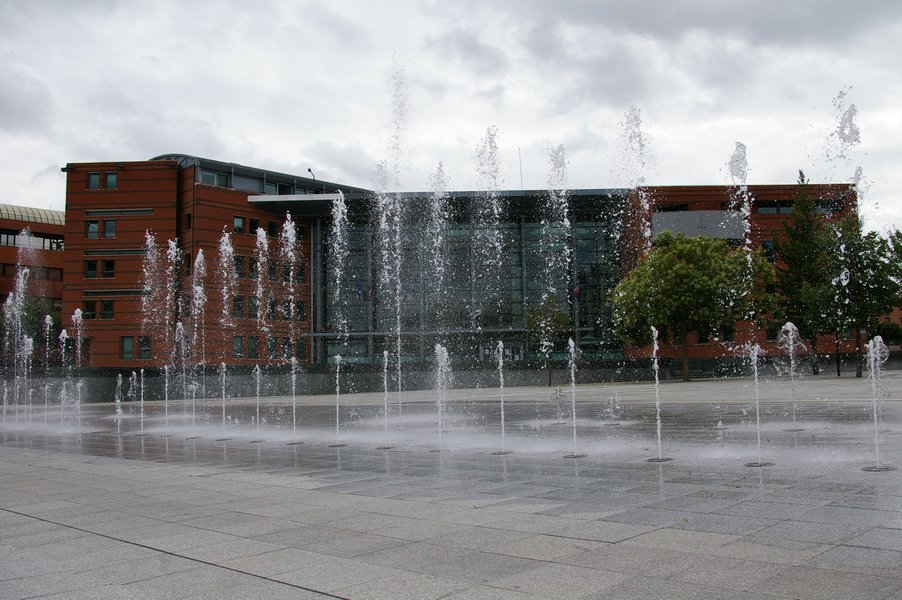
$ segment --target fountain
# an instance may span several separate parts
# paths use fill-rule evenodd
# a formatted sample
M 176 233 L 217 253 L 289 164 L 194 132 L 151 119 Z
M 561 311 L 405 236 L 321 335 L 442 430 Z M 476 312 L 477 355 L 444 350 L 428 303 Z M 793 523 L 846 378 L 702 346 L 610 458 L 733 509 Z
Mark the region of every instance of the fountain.
M 46 428 L 48 415 L 49 401 L 50 379 L 50 365 L 51 343 L 51 329 L 53 325 L 53 317 L 49 314 L 44 317 L 44 336 L 45 340 L 44 353 L 44 377 L 45 379 L 43 388 L 44 390 L 44 424 Z
M 255 423 L 256 431 L 259 435 L 261 418 L 260 411 L 260 386 L 261 372 L 260 365 L 256 364 L 253 370 L 253 374 L 255 383 L 255 393 L 256 403 L 255 401 L 256 410 Z
M 587 455 L 577 453 L 577 433 L 576 400 L 576 364 L 578 351 L 572 338 L 568 339 L 569 354 L 568 367 L 570 378 L 571 406 L 572 438 L 572 450 L 570 454 L 564 456 L 564 458 L 582 458 Z
M 291 391 L 292 413 L 292 433 L 297 434 L 297 399 L 296 395 L 297 363 L 297 358 L 293 355 L 290 359 L 291 367 Z
M 389 394 L 388 375 L 388 368 L 389 354 L 387 350 L 383 350 L 383 367 L 382 371 L 383 393 L 383 445 L 376 448 L 379 450 L 387 450 L 392 448 L 392 446 L 388 445 L 388 429 L 389 409 L 388 398 Z
M 505 437 L 505 419 L 504 372 L 504 346 L 503 341 L 499 340 L 496 350 L 498 379 L 499 383 L 499 397 L 500 417 L 501 439 L 501 450 L 497 452 L 492 453 L 496 455 L 503 455 L 512 453 L 506 449 Z
M 144 370 L 143 367 L 140 371 L 140 433 L 143 434 L 144 432 L 144 423 L 145 411 L 144 402 L 145 398 L 144 387 Z
M 120 431 L 123 412 L 122 407 L 122 385 L 123 381 L 121 373 L 118 373 L 116 379 L 116 385 L 114 393 L 115 414 L 117 426 L 117 433 Z
M 527 309 L 546 308 L 538 325 L 540 337 L 537 348 L 525 337 L 521 347 L 500 335 L 514 337 L 503 324 L 494 329 L 488 312 L 502 291 L 506 237 L 502 219 L 506 207 L 500 187 L 500 164 L 497 129 L 489 128 L 476 154 L 481 190 L 464 214 L 450 193 L 443 165 L 439 163 L 433 179 L 431 195 L 418 208 L 407 202 L 399 190 L 399 152 L 379 167 L 383 178 L 375 206 L 379 229 L 371 247 L 380 257 L 375 279 L 380 287 L 378 295 L 371 289 L 356 293 L 371 295 L 364 304 L 377 338 L 367 349 L 373 364 L 374 387 L 378 387 L 378 352 L 382 352 L 382 415 L 375 397 L 372 406 L 353 407 L 356 369 L 350 366 L 361 356 L 356 347 L 349 347 L 349 321 L 359 318 L 348 306 L 350 287 L 348 206 L 342 193 L 332 203 L 328 270 L 331 282 L 329 302 L 337 353 L 327 347 L 326 355 L 334 355 L 334 442 L 328 447 L 341 447 L 360 440 L 378 439 L 380 425 L 382 441 L 377 450 L 389 450 L 391 442 L 401 449 L 438 446 L 439 451 L 471 444 L 480 452 L 503 455 L 518 451 L 568 453 L 565 458 L 581 458 L 602 449 L 622 446 L 634 452 L 651 438 L 631 413 L 645 411 L 623 392 L 628 419 L 620 423 L 606 423 L 620 418 L 622 406 L 617 392 L 594 399 L 581 387 L 580 419 L 577 414 L 577 374 L 586 379 L 592 364 L 580 355 L 580 335 L 586 335 L 587 323 L 574 324 L 566 353 L 554 347 L 568 337 L 554 318 L 578 313 L 579 306 L 565 306 L 571 289 L 570 279 L 579 279 L 572 258 L 581 217 L 571 215 L 571 199 L 567 187 L 567 158 L 563 145 L 550 150 L 548 190 L 538 208 L 542 214 L 531 233 L 540 251 L 531 250 L 543 270 L 537 281 L 523 286 Z M 331 410 L 328 401 L 317 407 L 298 406 L 298 358 L 283 352 L 282 367 L 264 362 L 253 365 L 255 403 L 252 409 L 248 398 L 233 402 L 227 415 L 227 362 L 233 339 L 241 334 L 233 313 L 241 288 L 255 301 L 258 331 L 271 334 L 274 311 L 266 310 L 277 298 L 284 301 L 281 316 L 289 323 L 291 343 L 295 343 L 295 313 L 300 297 L 298 272 L 300 256 L 299 234 L 290 214 L 286 215 L 277 245 L 263 228 L 256 228 L 251 273 L 254 289 L 236 278 L 236 254 L 231 234 L 223 228 L 212 285 L 218 286 L 221 315 L 216 333 L 223 339 L 214 352 L 221 352 L 219 367 L 222 433 L 230 426 L 236 440 L 254 437 L 253 443 L 287 437 L 287 408 L 282 401 L 263 402 L 261 396 L 283 389 L 284 377 L 290 363 L 291 417 L 292 443 L 331 441 Z M 142 331 L 166 340 L 152 345 L 162 372 L 163 405 L 148 402 L 149 418 L 158 417 L 162 408 L 165 433 L 170 435 L 170 418 L 179 418 L 172 430 L 179 431 L 187 420 L 189 397 L 192 432 L 202 438 L 207 414 L 197 415 L 197 401 L 212 400 L 215 408 L 215 390 L 208 399 L 205 384 L 198 384 L 198 370 L 203 378 L 207 362 L 204 326 L 206 305 L 206 267 L 203 251 L 198 251 L 191 275 L 190 308 L 188 294 L 178 294 L 183 258 L 178 240 L 167 240 L 165 255 L 150 230 L 145 232 L 144 287 L 142 301 Z M 526 352 L 529 358 L 543 360 L 551 384 L 551 366 L 566 364 L 569 377 L 569 436 L 554 434 L 566 427 L 546 427 L 551 408 L 547 391 L 536 392 L 536 402 L 520 402 L 518 375 L 505 359 Z M 33 340 L 20 330 L 14 336 L 13 390 L 4 380 L 4 412 L 14 409 L 17 421 L 24 402 L 31 417 Z M 493 393 L 471 392 L 479 398 L 469 406 L 464 402 L 448 405 L 452 359 L 473 351 L 462 359 L 486 368 L 477 376 L 497 378 L 497 408 Z M 75 402 L 80 420 L 82 384 L 72 377 L 81 374 L 84 317 L 78 309 L 72 317 L 75 346 L 74 360 L 66 346 L 68 335 L 64 329 L 59 337 L 66 378 L 59 393 L 61 425 L 66 408 Z M 402 364 L 414 356 L 422 359 L 431 344 L 434 348 L 435 416 L 428 392 L 420 396 L 421 403 L 402 404 Z M 464 238 L 471 242 L 469 298 L 462 310 L 465 321 L 473 325 L 472 331 L 450 328 L 453 307 L 445 299 L 456 283 L 454 244 Z M 419 252 L 421 272 L 418 283 L 427 293 L 421 305 L 420 355 L 401 345 L 413 345 L 406 314 L 409 291 L 402 286 L 402 271 L 411 267 L 405 262 L 412 253 Z M 738 143 L 728 166 L 737 190 L 732 205 L 745 216 L 745 247 L 750 250 L 749 221 L 752 203 L 745 182 L 748 168 L 745 145 Z M 881 463 L 879 441 L 881 352 L 876 337 L 869 349 L 873 403 L 875 465 L 864 470 L 891 470 Z M 647 461 L 657 463 L 675 460 L 664 456 L 662 436 L 661 378 L 657 329 L 651 327 L 657 457 Z M 796 424 L 796 356 L 802 346 L 795 326 L 786 322 L 781 331 L 780 344 L 788 355 L 791 390 L 792 422 Z M 757 447 L 757 461 L 746 466 L 761 467 L 775 464 L 763 462 L 758 371 L 761 348 L 752 344 L 747 350 L 754 376 Z M 630 144 L 643 156 L 646 148 L 638 109 L 632 108 L 628 116 Z M 117 435 L 128 436 L 131 419 L 123 418 L 122 374 L 118 374 L 114 399 Z M 557 386 L 550 397 L 559 424 L 566 426 L 567 391 Z M 390 390 L 395 385 L 400 426 L 395 437 L 390 437 Z M 170 392 L 179 389 L 180 372 L 184 413 L 170 406 Z M 597 428 L 579 424 L 623 425 L 613 436 L 600 435 Z M 144 370 L 140 378 L 140 432 L 144 435 Z M 281 290 L 267 276 L 277 264 L 284 269 Z M 137 375 L 133 370 L 124 405 L 136 399 Z M 251 379 L 238 368 L 231 374 L 237 390 Z M 531 432 L 522 426 L 527 404 L 534 418 Z M 48 378 L 44 384 L 45 424 L 51 389 Z M 651 201 L 642 189 L 638 194 L 642 208 L 651 209 Z M 49 348 L 52 319 L 45 319 L 45 342 Z M 413 227 L 422 227 L 416 244 L 409 244 Z M 650 222 L 642 224 L 646 244 L 651 242 Z M 251 245 L 236 237 L 235 244 L 246 253 Z M 723 424 L 718 421 L 719 444 L 724 447 Z M 28 276 L 27 267 L 19 270 L 23 289 Z M 399 120 L 393 147 L 398 150 L 401 126 Z M 385 465 L 395 460 L 396 453 L 385 453 Z M 640 186 L 645 177 L 639 172 L 633 183 Z M 677 423 L 681 415 L 675 411 L 667 417 Z M 44 374 L 49 375 L 48 358 L 45 354 Z M 510 330 L 532 328 L 515 324 Z M 239 356 L 248 363 L 255 355 Z M 516 259 L 526 261 L 526 249 Z M 487 340 L 497 339 L 493 350 Z M 417 381 L 413 373 L 407 386 Z M 408 421 L 402 421 L 402 406 Z M 273 354 L 263 359 L 277 360 Z M 639 161 L 645 169 L 644 155 Z
M 226 363 L 222 362 L 220 365 L 219 370 L 221 386 L 221 396 L 222 430 L 225 434 L 226 426 L 226 376 L 227 370 Z
M 447 273 L 449 269 L 448 246 L 449 213 L 446 177 L 442 163 L 440 162 L 432 179 L 432 192 L 429 197 L 429 205 L 426 224 L 424 245 L 427 252 L 427 263 L 430 275 L 427 282 L 431 285 L 432 313 L 432 328 L 435 332 L 440 343 L 445 343 L 447 334 L 447 307 L 444 301 Z
M 288 320 L 289 340 L 295 340 L 297 300 L 298 261 L 299 257 L 297 235 L 297 229 L 290 213 L 286 213 L 279 239 L 279 255 L 281 259 L 283 272 L 283 319 Z M 283 348 L 281 358 L 283 363 L 287 360 L 290 353 L 288 349 Z
M 763 462 L 762 457 L 761 432 L 760 413 L 760 403 L 759 364 L 759 358 L 762 353 L 761 347 L 757 344 L 749 344 L 747 350 L 753 373 L 753 385 L 755 398 L 756 431 L 758 459 L 756 462 L 745 463 L 749 467 L 763 467 L 772 466 L 776 463 L 770 462 Z
M 207 299 L 205 288 L 206 270 L 206 263 L 203 249 L 199 249 L 192 267 L 191 321 L 193 326 L 192 347 L 196 351 L 199 347 L 200 355 L 196 367 L 200 370 L 202 385 L 202 395 L 206 398 L 206 353 L 205 314 Z
M 660 372 L 658 356 L 659 347 L 658 342 L 658 338 L 659 332 L 655 327 L 651 327 L 652 341 L 652 364 L 654 375 L 654 392 L 655 398 L 656 420 L 657 457 L 648 459 L 648 462 L 662 463 L 674 460 L 670 458 L 663 457 L 662 444 L 662 425 L 661 414 L 660 391 Z
M 169 365 L 163 365 L 164 381 L 164 428 L 168 433 L 169 427 Z
M 881 336 L 876 336 L 867 343 L 867 360 L 872 397 L 874 436 L 874 452 L 875 464 L 861 469 L 869 472 L 896 471 L 896 467 L 881 465 L 879 427 L 881 410 L 880 405 L 882 398 L 882 392 L 881 385 L 883 364 L 889 359 L 889 352 Z
M 262 227 L 258 227 L 255 233 L 255 253 L 253 265 L 249 270 L 251 278 L 255 279 L 255 293 L 253 297 L 253 302 L 256 308 L 257 327 L 261 333 L 268 334 L 270 330 L 269 322 L 267 321 L 269 300 L 270 295 L 266 283 L 269 279 L 269 242 L 266 231 Z
M 798 428 L 795 426 L 797 418 L 796 385 L 795 387 L 796 371 L 796 359 L 798 351 L 805 351 L 805 347 L 802 343 L 798 329 L 792 322 L 787 322 L 782 326 L 778 336 L 778 344 L 782 350 L 786 353 L 789 363 L 790 389 L 790 398 L 793 427 L 784 431 L 803 431 L 805 428 Z
M 340 417 L 341 395 L 340 379 L 342 358 L 341 355 L 336 354 L 334 358 L 336 367 L 335 372 L 335 443 L 328 446 L 334 448 L 344 447 L 347 444 L 341 443 L 340 426 Z
M 483 354 L 481 334 L 486 321 L 484 313 L 489 309 L 499 307 L 503 249 L 503 240 L 500 228 L 502 211 L 501 180 L 497 129 L 490 126 L 476 152 L 477 163 L 476 170 L 483 196 L 471 206 L 473 263 L 471 276 L 472 280 L 470 299 L 470 327 L 477 332 L 477 338 L 474 343 L 474 350 L 479 356 Z M 435 247 L 437 240 L 430 245 Z
M 437 428 L 438 436 L 438 451 L 443 450 L 443 434 L 445 427 L 445 414 L 447 399 L 447 391 L 451 383 L 451 364 L 447 350 L 441 344 L 435 344 L 435 379 L 436 401 L 438 424 Z

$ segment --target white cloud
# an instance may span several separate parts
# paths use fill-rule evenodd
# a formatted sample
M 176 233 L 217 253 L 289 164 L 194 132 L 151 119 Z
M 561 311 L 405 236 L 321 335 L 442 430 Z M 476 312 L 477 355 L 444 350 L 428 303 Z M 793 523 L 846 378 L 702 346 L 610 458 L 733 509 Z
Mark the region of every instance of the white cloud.
M 858 107 L 862 141 L 850 158 L 869 180 L 865 214 L 874 228 L 902 222 L 897 192 L 902 183 L 896 164 L 902 130 L 897 104 L 902 82 L 896 63 L 902 43 L 902 5 L 887 0 L 870 3 L 866 11 L 835 0 L 713 2 L 709 0 L 662 2 L 640 8 L 628 0 L 546 2 L 537 0 L 483 2 L 296 2 L 273 0 L 252 5 L 237 1 L 190 5 L 167 0 L 152 3 L 15 1 L 0 5 L 0 145 L 9 159 L 1 166 L 6 202 L 61 207 L 65 180 L 46 166 L 68 162 L 145 159 L 161 153 L 181 152 L 303 174 L 309 166 L 322 178 L 371 187 L 376 162 L 387 157 L 391 124 L 390 78 L 394 61 L 406 67 L 411 108 L 402 178 L 405 189 L 425 189 L 438 161 L 443 161 L 456 189 L 475 185 L 474 149 L 489 125 L 497 126 L 506 185 L 519 188 L 521 156 L 525 188 L 542 188 L 547 180 L 547 150 L 561 142 L 568 147 L 570 187 L 610 187 L 629 183 L 619 122 L 630 105 L 641 107 L 652 159 L 644 175 L 650 183 L 726 183 L 724 166 L 737 140 L 749 145 L 750 182 L 792 182 L 799 167 L 817 178 L 847 177 L 845 167 L 823 161 L 827 132 L 836 124 L 830 100 L 843 88 Z

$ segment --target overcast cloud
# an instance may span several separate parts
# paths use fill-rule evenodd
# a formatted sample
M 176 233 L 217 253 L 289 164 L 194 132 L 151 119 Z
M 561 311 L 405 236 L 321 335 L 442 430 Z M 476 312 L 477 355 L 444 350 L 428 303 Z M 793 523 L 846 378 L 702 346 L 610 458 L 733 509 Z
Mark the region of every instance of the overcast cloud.
M 476 186 L 475 149 L 491 125 L 498 129 L 505 187 L 520 188 L 531 188 L 547 186 L 549 149 L 562 143 L 568 151 L 570 188 L 626 186 L 641 178 L 652 184 L 728 184 L 726 164 L 738 140 L 748 146 L 749 183 L 790 183 L 802 168 L 813 181 L 847 181 L 862 167 L 864 213 L 871 228 L 901 227 L 902 71 L 902 4 L 895 0 L 848 3 L 835 0 L 757 1 L 684 0 L 636 3 L 630 0 L 560 1 L 528 0 L 396 2 L 353 0 L 340 2 L 126 1 L 7 0 L 0 5 L 0 90 L 1 202 L 62 209 L 65 179 L 59 168 L 69 162 L 146 159 L 163 153 L 185 153 L 299 174 L 311 168 L 320 179 L 374 188 L 377 162 L 388 159 L 392 127 L 392 74 L 400 67 L 406 75 L 406 96 L 410 106 L 402 147 L 401 187 L 428 190 L 429 177 L 441 160 L 456 190 Z M 631 105 L 639 108 L 648 152 L 640 161 L 627 150 L 622 122 Z M 855 104 L 862 141 L 840 151 L 835 133 L 841 110 Z

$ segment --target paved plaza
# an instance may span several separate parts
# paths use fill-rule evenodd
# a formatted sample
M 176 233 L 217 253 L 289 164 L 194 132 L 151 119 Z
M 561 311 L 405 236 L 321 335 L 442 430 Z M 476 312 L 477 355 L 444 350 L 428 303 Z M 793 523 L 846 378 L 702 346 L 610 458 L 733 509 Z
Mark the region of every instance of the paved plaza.
M 662 443 L 659 449 L 653 384 L 581 385 L 576 388 L 574 420 L 570 389 L 522 388 L 506 390 L 506 438 L 500 439 L 499 389 L 450 391 L 445 426 L 439 434 L 432 392 L 393 394 L 391 419 L 382 419 L 383 394 L 349 396 L 340 401 L 339 432 L 333 424 L 335 397 L 302 397 L 294 407 L 282 399 L 264 399 L 258 420 L 256 399 L 230 400 L 225 420 L 214 400 L 187 414 L 187 404 L 131 406 L 116 420 L 111 404 L 86 406 L 81 416 L 35 405 L 5 412 L 0 438 L 0 598 L 84 599 L 231 598 L 468 599 L 891 599 L 902 600 L 902 470 L 864 471 L 865 467 L 880 466 L 902 466 L 902 379 L 893 371 L 882 381 L 881 425 L 875 430 L 869 380 L 811 376 L 798 383 L 733 379 L 660 385 Z M 648 462 L 660 453 L 670 461 Z

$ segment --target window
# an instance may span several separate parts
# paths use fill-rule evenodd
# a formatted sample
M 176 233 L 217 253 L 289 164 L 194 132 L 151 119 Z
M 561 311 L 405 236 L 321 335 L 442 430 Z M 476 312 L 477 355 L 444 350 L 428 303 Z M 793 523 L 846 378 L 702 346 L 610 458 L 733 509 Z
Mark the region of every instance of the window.
M 96 279 L 98 275 L 98 260 L 90 260 L 84 262 L 84 278 L 89 279 Z
M 271 260 L 268 263 L 268 277 L 270 281 L 275 281 L 277 278 L 278 266 L 277 261 Z
M 256 257 L 248 257 L 248 277 L 251 279 L 258 279 L 258 262 Z
M 764 254 L 768 261 L 775 264 L 776 258 L 776 253 L 775 244 L 774 240 L 763 240 L 761 243 L 761 247 Z
M 241 336 L 233 336 L 232 341 L 232 358 L 244 358 L 244 338 Z
M 267 319 L 274 320 L 276 316 L 277 303 L 275 299 L 269 299 L 268 304 L 267 315 Z
M 735 339 L 735 326 L 726 326 L 721 330 L 720 335 L 720 339 L 725 342 L 733 342 Z
M 269 221 L 268 226 L 267 232 L 269 237 L 273 238 L 279 236 L 279 227 L 277 222 Z
M 143 360 L 147 360 L 151 359 L 151 336 L 139 336 L 139 358 Z
M 296 265 L 296 282 L 300 284 L 306 284 L 306 269 L 304 265 Z
M 266 181 L 264 185 L 264 193 L 267 195 L 276 195 L 278 192 L 278 186 L 276 182 Z
M 103 209 L 85 210 L 85 216 L 90 217 L 126 216 L 148 216 L 154 214 L 154 209 L 150 208 L 116 208 L 112 209 Z
M 292 304 L 290 300 L 285 300 L 283 303 L 281 311 L 282 311 L 282 316 L 283 320 L 291 320 L 292 316 Z
M 267 350 L 269 359 L 275 359 L 277 355 L 278 343 L 278 338 L 274 337 L 267 337 Z
M 248 358 L 255 359 L 259 359 L 259 338 L 256 336 L 249 336 L 247 340 L 248 342 Z
M 245 233 L 245 221 L 244 217 L 240 216 L 234 216 L 233 219 L 233 229 L 234 233 Z
M 82 313 L 82 319 L 96 319 L 96 301 L 84 301 L 84 307 Z
M 285 263 L 282 273 L 282 283 L 286 283 L 290 280 L 290 276 L 291 270 L 289 263 Z
M 101 319 L 113 319 L 113 310 L 114 300 L 101 300 Z
M 103 239 L 112 239 L 116 237 L 116 220 L 103 220 Z
M 114 248 L 94 250 L 84 250 L 84 256 L 121 256 L 125 255 L 134 256 L 142 256 L 146 254 L 146 248 L 142 247 L 134 247 L 130 248 Z
M 837 197 L 839 198 L 825 199 L 820 199 L 816 201 L 814 211 L 818 214 L 833 214 L 842 213 L 844 197 Z
M 244 318 L 244 298 L 241 296 L 234 296 L 233 299 L 232 316 L 236 318 Z
M 132 360 L 134 357 L 134 336 L 124 336 L 120 338 L 121 342 L 121 351 L 120 358 L 123 360 Z
M 295 319 L 299 321 L 306 321 L 306 306 L 304 301 L 298 301 L 296 304 Z
M 250 218 L 249 221 L 249 233 L 256 235 L 258 229 L 260 225 L 259 226 L 259 221 L 258 219 Z
M 236 277 L 244 277 L 245 272 L 244 265 L 245 265 L 244 258 L 246 257 L 240 256 L 234 256 L 234 263 L 235 273 Z
M 91 172 L 87 174 L 87 189 L 92 190 L 106 189 L 113 190 L 117 188 L 118 180 L 118 174 L 114 172 L 98 173 L 100 172 Z M 101 182 L 103 182 L 103 186 L 101 186 Z
M 258 300 L 256 296 L 249 296 L 247 304 L 247 319 L 258 319 Z
M 191 230 L 192 228 L 192 213 L 186 213 L 184 216 L 184 229 L 187 230 Z
M 779 334 L 782 327 L 781 323 L 769 323 L 766 328 L 766 339 L 769 341 L 774 341 L 778 340 Z
M 211 171 L 203 171 L 201 175 L 201 183 L 223 187 L 230 187 L 230 174 Z
M 686 202 L 682 204 L 658 204 L 654 206 L 654 212 L 658 213 L 669 212 L 684 212 L 689 210 L 689 206 Z
M 90 220 L 85 222 L 85 237 L 88 239 L 99 239 L 100 221 L 94 220 Z
M 302 338 L 298 338 L 296 344 L 296 356 L 299 361 L 302 361 L 306 359 L 306 341 Z
M 282 358 L 285 360 L 289 359 L 291 355 L 292 345 L 290 338 L 283 338 L 282 343 Z
M 103 278 L 115 278 L 115 260 L 103 260 Z M 92 262 L 97 262 L 95 261 L 89 261 Z
M 767 201 L 765 202 L 756 203 L 756 209 L 757 213 L 762 214 L 774 215 L 775 214 L 791 214 L 793 211 L 793 201 Z

